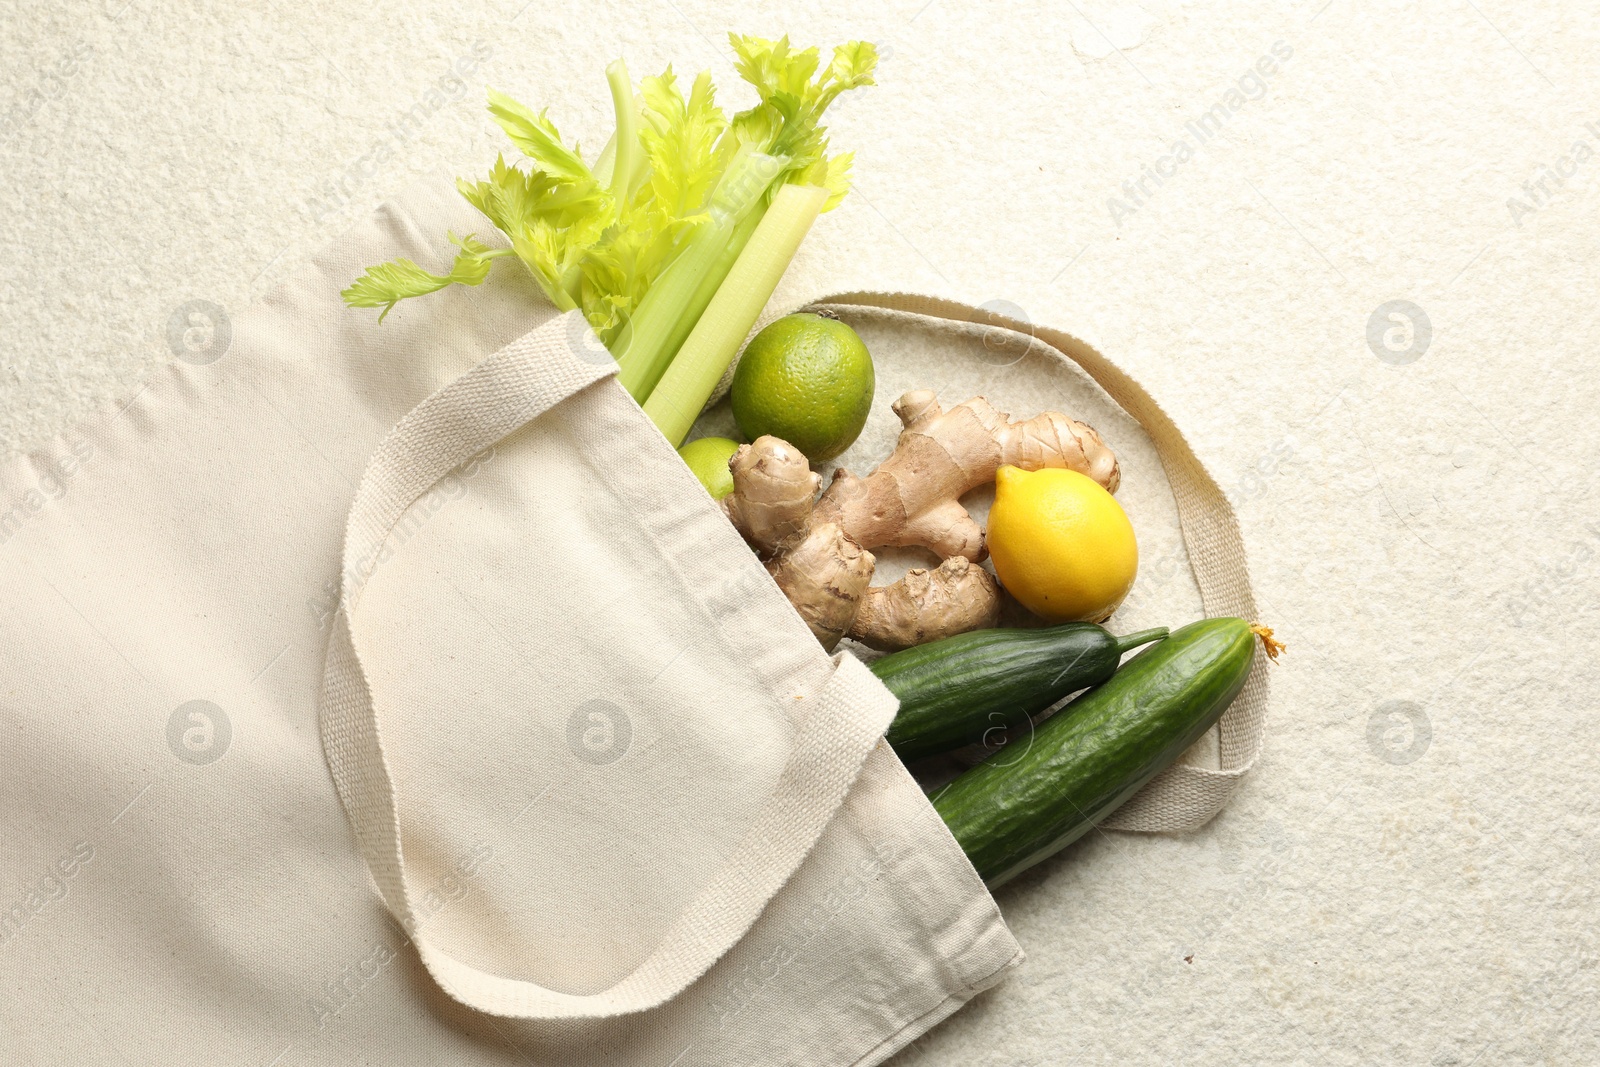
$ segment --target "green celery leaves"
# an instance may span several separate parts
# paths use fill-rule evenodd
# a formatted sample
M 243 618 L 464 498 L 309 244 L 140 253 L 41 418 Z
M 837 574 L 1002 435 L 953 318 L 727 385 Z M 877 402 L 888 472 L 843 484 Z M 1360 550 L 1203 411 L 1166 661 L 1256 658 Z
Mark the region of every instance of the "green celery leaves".
M 379 317 L 380 323 L 400 299 L 427 294 L 457 283 L 475 286 L 482 283 L 488 275 L 491 260 L 504 253 L 489 248 L 472 235 L 459 239 L 452 234 L 450 238 L 460 249 L 449 273 L 445 275 L 433 275 L 408 259 L 399 259 L 368 269 L 366 273 L 341 294 L 350 307 L 384 308 Z
M 481 285 L 494 259 L 513 256 L 521 262 L 555 306 L 564 311 L 579 308 L 608 346 L 619 340 L 652 285 L 711 220 L 719 181 L 756 153 L 777 157 L 783 166 L 764 188 L 764 203 L 787 181 L 827 188 L 830 209 L 849 191 L 850 153 L 829 157 L 822 113 L 842 91 L 872 83 L 877 54 L 871 42 L 854 42 L 838 47 L 825 68 L 815 48 L 793 50 L 786 37 L 776 41 L 729 34 L 740 76 L 757 90 L 759 102 L 729 120 L 718 106 L 709 72 L 695 76 L 686 97 L 671 69 L 642 80 L 635 94 L 621 60 L 608 68 L 619 133 L 593 168 L 575 145 L 569 148 L 548 116 L 490 89 L 488 111 L 523 158 L 512 164 L 500 155 L 484 181 L 458 180 L 459 193 L 505 235 L 510 248 L 492 249 L 472 236 L 452 240 L 459 250 L 448 273 L 433 274 L 405 258 L 370 268 L 341 294 L 351 307 L 382 308 L 379 321 L 401 300 L 460 284 Z

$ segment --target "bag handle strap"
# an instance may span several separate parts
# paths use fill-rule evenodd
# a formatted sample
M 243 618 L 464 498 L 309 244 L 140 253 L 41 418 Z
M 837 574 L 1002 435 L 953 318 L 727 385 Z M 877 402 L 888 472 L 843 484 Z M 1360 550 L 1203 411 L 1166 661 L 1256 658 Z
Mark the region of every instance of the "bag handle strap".
M 1142 385 L 1093 348 L 1065 332 L 1021 322 L 991 310 L 941 298 L 894 292 L 853 292 L 824 297 L 812 305 L 874 309 L 894 314 L 1004 329 L 1041 344 L 1055 357 L 1081 368 L 1147 431 L 1155 446 L 1173 491 L 1187 554 L 1207 615 L 1258 619 L 1240 528 L 1231 504 L 1169 416 Z M 1254 764 L 1262 747 L 1268 691 L 1265 657 L 1256 656 L 1244 689 L 1219 722 L 1220 770 L 1176 763 L 1161 773 L 1103 824 L 1106 828 L 1144 832 L 1185 832 L 1198 828 L 1220 811 Z
M 360 655 L 368 640 L 359 623 L 361 594 L 378 569 L 389 536 L 410 505 L 452 469 L 578 391 L 612 377 L 617 368 L 594 338 L 578 312 L 570 311 L 513 342 L 422 402 L 397 424 L 369 460 L 349 515 L 344 543 L 342 600 L 330 640 L 321 701 L 320 732 L 332 777 L 384 905 L 410 936 L 431 976 L 457 1001 L 488 1014 L 531 1019 L 599 1018 L 643 1011 L 671 999 L 704 973 L 745 934 L 775 892 L 790 878 L 834 816 L 896 711 L 896 700 L 866 668 L 850 656 L 835 657 L 835 670 L 814 695 L 795 705 L 803 716 L 776 787 L 739 843 L 640 965 L 608 990 L 590 995 L 569 994 L 481 970 L 454 957 L 430 941 L 410 897 L 401 843 L 399 809 L 372 688 Z

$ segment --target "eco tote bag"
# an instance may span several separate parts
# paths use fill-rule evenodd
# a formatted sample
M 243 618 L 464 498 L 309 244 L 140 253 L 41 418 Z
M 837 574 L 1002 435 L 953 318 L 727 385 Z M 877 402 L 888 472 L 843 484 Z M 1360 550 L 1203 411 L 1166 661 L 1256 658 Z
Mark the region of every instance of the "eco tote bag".
M 880 736 L 893 700 L 851 656 L 827 657 L 730 527 L 621 388 L 590 333 L 572 318 L 542 317 L 531 291 L 508 285 L 441 294 L 428 315 L 395 316 L 382 327 L 341 307 L 336 290 L 370 261 L 437 255 L 422 237 L 471 224 L 444 182 L 388 207 L 259 304 L 232 318 L 199 301 L 174 317 L 180 359 L 117 409 L 0 472 L 4 757 L 0 765 L 1 857 L 15 887 L 0 904 L 0 1001 L 7 1063 L 870 1064 L 880 1062 L 1016 966 L 1022 955 L 969 864 Z M 1118 815 L 1140 829 L 1193 827 L 1213 813 L 1255 755 L 1264 690 L 1258 677 L 1230 714 L 1216 767 L 1175 766 Z M 1220 564 L 1196 570 L 1209 609 L 1251 614 L 1232 513 L 1179 438 L 1152 432 L 1172 475 L 1187 540 Z M 888 316 L 973 316 L 959 305 L 856 295 Z M 1159 432 L 1135 391 L 1117 399 Z

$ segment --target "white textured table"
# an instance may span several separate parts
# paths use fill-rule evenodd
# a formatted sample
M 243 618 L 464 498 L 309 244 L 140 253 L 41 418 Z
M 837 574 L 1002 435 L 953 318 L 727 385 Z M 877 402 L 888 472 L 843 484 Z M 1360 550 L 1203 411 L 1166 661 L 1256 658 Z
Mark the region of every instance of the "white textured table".
M 882 86 L 839 108 L 836 144 L 857 150 L 858 191 L 815 232 L 797 267 L 835 288 L 911 288 L 1010 304 L 1088 339 L 1150 385 L 1237 499 L 1265 612 L 1292 649 L 1277 671 L 1265 758 L 1228 812 L 1191 839 L 1096 837 L 1065 862 L 1002 891 L 1000 904 L 1031 957 L 1022 971 L 902 1054 L 899 1064 L 1280 1063 L 1600 1063 L 1596 933 L 1600 531 L 1594 464 L 1600 456 L 1600 320 L 1594 310 L 1600 234 L 1600 20 L 1586 5 L 1487 1 L 1414 5 L 1360 0 L 987 6 L 935 0 L 817 9 L 672 0 L 634 4 L 267 3 L 208 13 L 142 0 L 52 5 L 0 4 L 0 352 L 3 449 L 23 451 L 135 385 L 149 362 L 168 359 L 168 320 L 191 299 L 243 309 L 336 232 L 424 173 L 479 170 L 500 145 L 479 107 L 485 81 L 541 106 L 593 147 L 606 136 L 605 62 L 622 52 L 638 76 L 671 62 L 733 82 L 723 32 L 790 33 L 804 43 L 871 37 L 883 47 Z M 33 991 L 2 988 L 0 1014 L 15 1019 Z M 1169 581 L 1171 562 L 1146 556 L 1143 583 Z

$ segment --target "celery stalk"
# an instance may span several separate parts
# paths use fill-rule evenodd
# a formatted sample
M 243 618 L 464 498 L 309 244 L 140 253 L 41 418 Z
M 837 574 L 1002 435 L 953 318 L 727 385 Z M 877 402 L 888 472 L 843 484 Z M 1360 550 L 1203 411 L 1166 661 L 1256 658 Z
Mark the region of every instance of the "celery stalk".
M 593 174 L 599 183 L 609 188 L 611 183 L 614 169 L 616 146 L 616 135 L 615 131 L 603 147 L 593 167 Z
M 610 144 L 613 148 L 612 173 L 608 175 L 611 191 L 618 205 L 617 211 L 630 195 L 643 159 L 643 152 L 639 137 L 639 111 L 631 81 L 623 60 L 619 58 L 607 66 L 606 75 L 613 102 L 616 126 Z
M 830 195 L 825 188 L 783 184 L 732 268 L 644 404 L 644 409 L 674 447 L 679 446 L 775 290 L 788 265 Z
M 765 203 L 759 202 L 737 224 L 711 268 L 706 274 L 692 299 L 691 306 L 703 309 L 709 306 L 722 280 L 726 278 L 761 221 L 767 209 Z M 685 328 L 684 332 L 685 338 L 690 330 Z M 695 324 L 691 322 L 687 326 L 691 328 Z
M 705 220 L 699 223 L 678 254 L 651 285 L 613 347 L 619 366 L 619 380 L 640 403 L 650 394 L 709 303 L 741 250 L 735 241 L 749 238 L 749 231 L 739 224 L 761 205 L 769 187 L 788 161 L 757 151 L 742 151 L 730 162 L 715 191 Z

